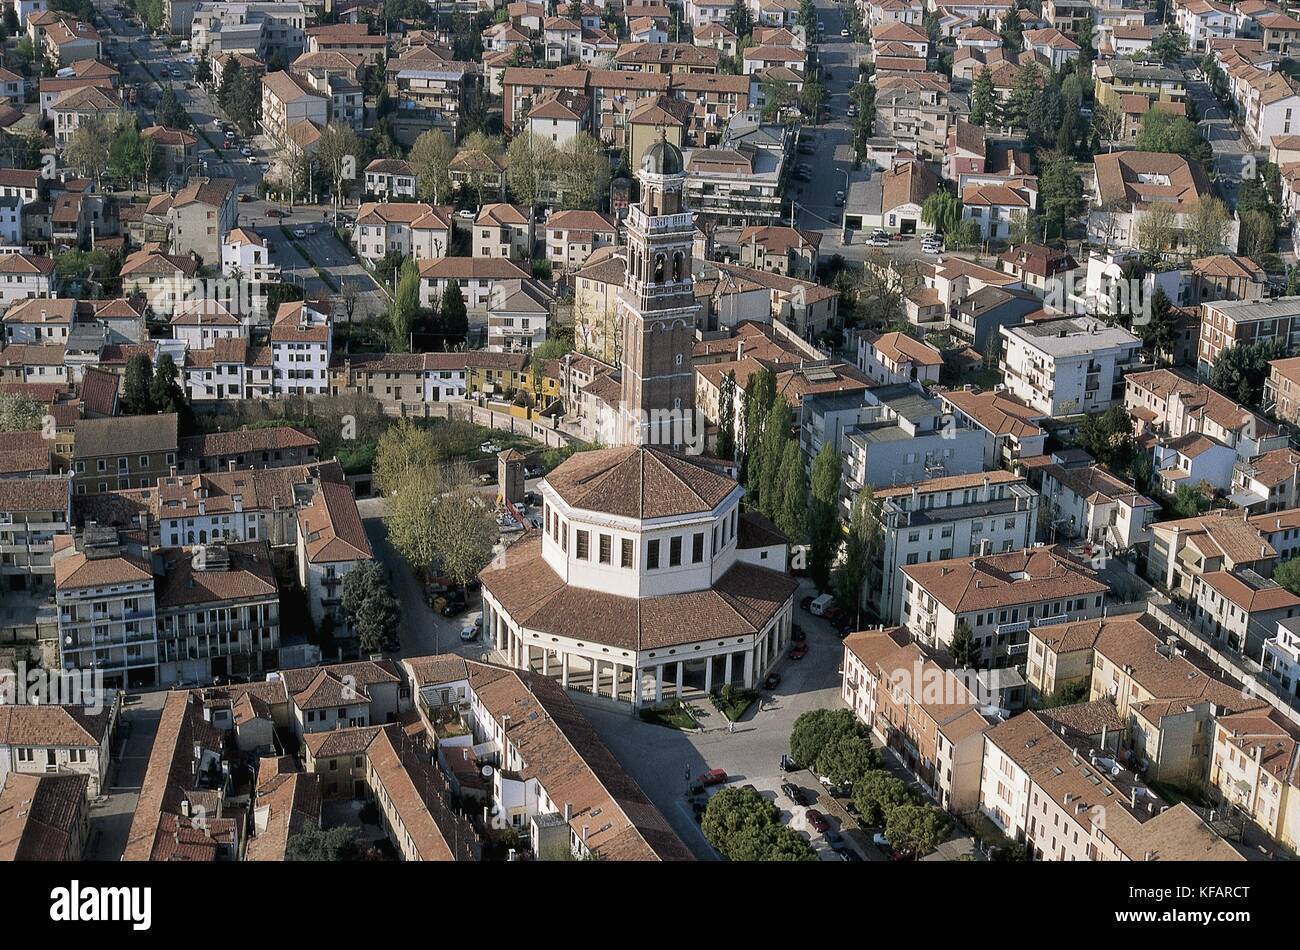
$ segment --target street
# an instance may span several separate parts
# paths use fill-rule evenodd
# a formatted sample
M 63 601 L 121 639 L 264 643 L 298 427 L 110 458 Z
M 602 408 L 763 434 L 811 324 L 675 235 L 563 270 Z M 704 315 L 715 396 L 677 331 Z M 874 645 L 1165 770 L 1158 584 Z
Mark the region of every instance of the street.
M 272 243 L 271 261 L 281 269 L 282 282 L 300 285 L 307 297 L 328 297 L 335 293 L 312 265 L 328 272 L 336 285 L 353 284 L 359 291 L 355 316 L 358 320 L 383 315 L 388 299 L 362 265 L 334 233 L 331 225 L 335 208 L 329 205 L 288 204 L 259 199 L 256 189 L 275 157 L 270 140 L 260 134 L 247 143 L 257 164 L 239 154 L 237 142 L 233 148 L 212 148 L 224 137 L 220 125 L 228 120 L 206 88 L 194 81 L 194 67 L 185 61 L 193 56 L 145 34 L 136 23 L 114 12 L 108 0 L 95 0 L 96 9 L 117 42 L 108 46 L 110 57 L 123 76 L 123 84 L 171 86 L 181 106 L 190 114 L 197 137 L 195 174 L 234 179 L 239 196 L 250 196 L 238 204 L 237 225 L 255 228 Z M 316 233 L 298 241 L 312 259 L 307 261 L 279 231 L 280 224 L 290 229 L 308 224 L 317 225 Z M 155 120 L 141 103 L 141 127 Z M 165 66 L 173 76 L 161 80 L 160 68 Z M 272 208 L 283 216 L 271 217 Z

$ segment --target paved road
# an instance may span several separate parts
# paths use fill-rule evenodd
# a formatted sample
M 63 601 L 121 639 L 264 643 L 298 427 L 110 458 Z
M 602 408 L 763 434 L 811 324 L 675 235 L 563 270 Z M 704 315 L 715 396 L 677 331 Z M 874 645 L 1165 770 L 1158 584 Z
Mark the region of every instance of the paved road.
M 119 725 L 119 747 L 114 750 L 108 783 L 108 803 L 92 805 L 90 818 L 92 837 L 88 854 L 92 861 L 119 861 L 126 845 L 157 729 L 162 708 L 169 691 L 162 690 L 129 695 L 121 713 Z
M 107 0 L 96 0 L 97 10 L 119 42 L 109 48 L 112 59 L 123 72 L 125 82 L 145 85 L 157 81 L 172 88 L 200 134 L 193 173 L 235 179 L 239 195 L 249 197 L 239 202 L 237 225 L 256 228 L 273 243 L 272 262 L 281 268 L 283 282 L 301 285 L 308 296 L 333 296 L 334 290 L 317 274 L 311 263 L 329 272 L 336 285 L 352 284 L 360 291 L 355 319 L 381 315 L 386 310 L 387 298 L 351 252 L 324 222 L 333 222 L 333 207 L 298 203 L 291 207 L 284 203 L 257 199 L 257 187 L 277 155 L 271 142 L 260 134 L 248 142 L 237 140 L 231 149 L 209 147 L 208 140 L 219 145 L 224 137 L 220 125 L 228 120 L 207 89 L 194 81 L 194 67 L 185 61 L 192 56 L 145 34 L 136 23 L 113 12 Z M 316 233 L 300 241 L 311 260 L 307 261 L 277 230 L 281 223 L 292 228 L 310 223 L 318 225 Z M 258 164 L 239 154 L 240 145 L 250 147 Z M 165 66 L 174 75 L 161 80 L 160 68 Z M 152 122 L 152 114 L 142 106 L 142 116 Z M 282 215 L 273 219 L 268 213 L 274 208 Z
M 1202 135 L 1209 143 L 1213 151 L 1213 169 L 1216 174 L 1216 188 L 1229 206 L 1235 206 L 1240 180 L 1248 172 L 1252 173 L 1257 161 L 1251 148 L 1237 130 L 1228 112 L 1214 97 L 1207 83 L 1193 78 L 1188 69 L 1187 91 L 1195 105 L 1199 119 L 1198 124 Z

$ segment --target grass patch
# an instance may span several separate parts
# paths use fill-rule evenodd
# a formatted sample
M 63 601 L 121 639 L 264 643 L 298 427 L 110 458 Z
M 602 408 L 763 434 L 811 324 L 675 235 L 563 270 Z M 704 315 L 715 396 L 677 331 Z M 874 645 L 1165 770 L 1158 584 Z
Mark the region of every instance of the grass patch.
M 735 688 L 731 683 L 721 689 L 710 694 L 710 699 L 715 708 L 720 712 L 730 721 L 734 722 L 739 720 L 758 698 L 759 694 L 757 690 L 753 689 Z
M 642 709 L 639 714 L 642 721 L 653 724 L 681 730 L 692 730 L 698 728 L 698 724 L 685 705 L 675 702 L 672 706 L 659 708 Z

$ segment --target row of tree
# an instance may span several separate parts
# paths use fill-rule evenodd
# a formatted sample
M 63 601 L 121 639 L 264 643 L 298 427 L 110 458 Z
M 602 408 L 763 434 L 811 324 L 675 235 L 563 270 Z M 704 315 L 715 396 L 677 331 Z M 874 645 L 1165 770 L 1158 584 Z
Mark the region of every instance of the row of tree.
M 882 767 L 880 755 L 872 745 L 868 731 L 850 709 L 818 709 L 799 715 L 793 726 L 790 739 L 791 755 L 796 761 L 837 786 L 851 788 L 853 801 L 860 820 L 869 827 L 880 827 L 893 848 L 919 854 L 932 851 L 947 838 L 953 827 L 952 819 L 940 808 L 914 797 L 903 782 Z
M 119 403 L 120 412 L 125 415 L 142 415 L 160 413 L 177 413 L 181 418 L 181 430 L 188 430 L 192 421 L 192 412 L 180 382 L 180 375 L 171 355 L 167 353 L 161 354 L 155 367 L 147 353 L 140 352 L 132 355 L 127 363 Z

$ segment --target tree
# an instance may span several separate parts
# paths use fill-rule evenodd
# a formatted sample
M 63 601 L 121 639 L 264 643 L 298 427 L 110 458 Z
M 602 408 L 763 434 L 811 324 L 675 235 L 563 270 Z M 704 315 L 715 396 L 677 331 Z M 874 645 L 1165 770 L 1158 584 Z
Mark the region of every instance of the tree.
M 411 566 L 419 570 L 428 570 L 437 556 L 433 511 L 439 488 L 438 479 L 432 466 L 404 473 L 398 480 L 396 488 L 388 492 L 392 497 L 385 520 L 388 537 L 393 546 Z
M 852 799 L 862 822 L 868 826 L 883 826 L 894 809 L 907 805 L 912 801 L 904 783 L 886 771 L 874 770 L 866 773 L 854 786 Z
M 958 624 L 949 647 L 949 651 L 955 666 L 960 669 L 978 669 L 980 651 L 975 641 L 969 624 L 963 619 Z
M 196 82 L 207 87 L 211 82 L 213 77 L 210 61 L 206 49 L 201 52 L 201 53 L 194 70 L 194 77 Z
M 1201 136 L 1196 124 L 1184 116 L 1178 116 L 1167 112 L 1151 110 L 1143 116 L 1140 130 L 1133 147 L 1138 150 L 1179 154 L 1206 167 L 1212 158 L 1212 149 Z
M 326 830 L 309 822 L 288 838 L 285 848 L 285 861 L 355 861 L 361 859 L 361 851 L 357 843 L 358 827 L 345 825 Z
M 1171 205 L 1163 202 L 1152 202 L 1139 214 L 1137 222 L 1137 244 L 1146 259 L 1153 262 L 1157 262 L 1162 259 L 1175 240 L 1177 221 L 1177 213 Z
M 23 432 L 38 431 L 42 429 L 46 408 L 42 403 L 25 395 L 14 393 L 0 393 L 0 432 Z
M 970 121 L 977 126 L 987 126 L 998 121 L 999 107 L 990 69 L 986 65 L 977 76 L 971 90 L 971 102 Z
M 853 787 L 869 772 L 880 767 L 880 756 L 866 736 L 845 734 L 834 738 L 823 747 L 815 762 L 815 771 L 818 776 L 828 778 L 832 784 L 838 787 L 846 786 Z
M 743 439 L 742 480 L 746 488 L 746 501 L 752 507 L 759 507 L 761 445 L 762 433 L 775 397 L 775 374 L 766 366 L 751 376 L 744 391 L 743 410 L 744 427 L 742 433 Z
M 952 830 L 952 822 L 948 815 L 933 805 L 925 804 L 903 804 L 892 809 L 885 818 L 885 834 L 894 848 L 910 851 L 916 854 L 923 854 L 932 851 L 941 844 Z
M 730 861 L 817 860 L 816 853 L 805 839 L 789 827 L 780 823 L 776 807 L 752 788 L 728 787 L 711 796 L 701 819 L 701 830 L 707 840 Z
M 180 103 L 174 90 L 170 85 L 164 88 L 155 111 L 155 117 L 157 124 L 172 129 L 187 130 L 193 125 L 189 115 Z
M 783 397 L 777 396 L 774 400 L 763 429 L 759 458 L 759 510 L 775 522 L 782 503 L 781 470 L 787 443 L 793 441 L 792 431 L 793 421 L 790 405 Z
M 1074 168 L 1074 163 L 1067 158 L 1050 163 L 1041 173 L 1039 198 L 1045 220 L 1050 224 L 1055 223 L 1058 235 L 1064 230 L 1065 222 L 1078 217 L 1082 214 L 1085 204 L 1082 180 Z
M 316 155 L 321 167 L 329 176 L 333 186 L 333 201 L 340 206 L 344 200 L 345 181 L 356 179 L 358 165 L 363 147 L 354 130 L 350 126 L 334 122 L 327 125 L 320 135 Z
M 153 373 L 152 361 L 147 353 L 139 352 L 132 355 L 127 362 L 120 405 L 123 414 L 130 415 L 150 414 L 154 411 L 150 395 L 150 383 Z
M 1102 413 L 1091 413 L 1086 415 L 1080 425 L 1078 433 L 1078 444 L 1102 465 L 1121 471 L 1128 467 L 1134 448 L 1132 426 L 1127 409 L 1122 405 L 1116 405 Z
M 409 473 L 434 469 L 440 461 L 438 449 L 431 431 L 405 419 L 383 431 L 377 443 L 373 468 L 373 478 L 376 490 L 385 495 L 395 495 L 403 479 Z
M 407 259 L 402 263 L 394 296 L 388 307 L 389 341 L 392 349 L 399 352 L 407 351 L 410 346 L 410 334 L 419 305 L 419 295 L 420 279 L 418 265 L 414 259 Z
M 112 137 L 105 121 L 95 115 L 81 120 L 64 149 L 64 157 L 68 165 L 88 177 L 92 178 L 99 184 L 105 171 L 108 167 Z
M 719 458 L 730 461 L 735 457 L 735 411 L 736 387 L 734 371 L 728 371 L 720 386 L 718 432 L 716 444 L 716 452 Z
M 1288 356 L 1285 340 L 1273 339 L 1252 343 L 1237 343 L 1221 351 L 1212 366 L 1209 381 L 1211 388 L 1243 404 L 1254 405 L 1261 401 L 1264 383 L 1269 375 L 1269 361 Z
M 1186 52 L 1186 43 L 1184 37 L 1179 31 L 1172 29 L 1165 29 L 1151 44 L 1150 51 L 1164 66 L 1175 66 Z
M 815 80 L 806 82 L 802 87 L 799 94 L 799 103 L 801 111 L 815 124 L 819 121 L 823 111 L 829 98 L 828 90 L 824 84 Z
M 449 194 L 451 189 L 449 166 L 455 154 L 455 148 L 442 130 L 432 129 L 424 132 L 413 143 L 407 159 L 416 175 L 418 197 L 436 205 Z
M 1136 323 L 1134 330 L 1147 350 L 1151 352 L 1157 365 L 1164 359 L 1171 359 L 1173 350 L 1176 343 L 1178 326 L 1171 303 L 1162 288 L 1157 287 L 1152 296 L 1149 318 L 1144 322 Z
M 568 140 L 555 156 L 557 184 L 563 208 L 593 210 L 597 208 L 600 198 L 608 192 L 610 169 L 609 162 L 604 149 L 598 141 L 587 133 L 579 133 Z
M 158 359 L 149 389 L 149 402 L 153 411 L 164 413 L 176 413 L 184 416 L 189 412 L 189 407 L 179 381 L 179 372 L 170 353 L 163 353 Z
M 449 283 L 447 289 L 442 295 L 440 306 L 440 315 L 445 333 L 458 335 L 463 334 L 468 330 L 468 319 L 466 303 L 459 284 L 453 281 Z
M 881 549 L 882 534 L 877 517 L 873 488 L 869 485 L 863 487 L 854 501 L 850 523 L 845 542 L 843 561 L 833 574 L 832 584 L 836 601 L 844 608 L 853 611 L 855 618 L 855 627 L 861 627 L 861 606 L 864 585 L 877 573 L 877 562 Z
M 433 543 L 443 573 L 463 587 L 472 581 L 489 563 L 499 534 L 492 509 L 471 484 L 472 472 L 462 464 L 445 467 L 441 474 L 441 490 L 433 504 Z
M 508 185 L 517 202 L 529 210 L 530 216 L 544 194 L 544 184 L 553 181 L 557 161 L 556 150 L 551 140 L 533 135 L 530 131 L 516 135 L 509 146 L 506 172 Z
M 1020 69 L 1005 107 L 1004 112 L 1007 124 L 1015 128 L 1028 129 L 1035 100 L 1042 94 L 1042 75 L 1037 66 L 1031 62 Z
M 359 564 L 345 574 L 342 588 L 341 609 L 345 618 L 355 631 L 362 655 L 395 649 L 398 641 L 396 632 L 401 619 L 400 608 L 389 587 L 382 567 L 376 560 Z
M 960 225 L 962 212 L 961 201 L 945 189 L 940 189 L 927 196 L 922 205 L 921 212 L 922 221 L 946 237 L 957 230 Z
M 1122 132 L 1123 122 L 1123 116 L 1119 111 L 1105 104 L 1097 103 L 1095 107 L 1092 119 L 1093 130 L 1099 142 L 1104 142 L 1107 147 L 1107 153 L 1111 151 L 1115 140 L 1119 138 Z
M 772 79 L 764 79 L 760 85 L 760 91 L 763 99 L 762 118 L 766 121 L 774 121 L 780 118 L 782 114 L 796 103 L 798 95 L 793 85 L 788 82 Z
M 801 714 L 794 722 L 790 738 L 791 755 L 795 761 L 806 767 L 815 765 L 823 750 L 835 740 L 845 736 L 863 738 L 865 734 L 863 725 L 850 709 L 816 709 Z
M 1273 576 L 1274 580 L 1293 594 L 1300 595 L 1300 557 L 1294 557 L 1283 562 L 1275 568 Z
M 798 443 L 792 438 L 788 438 L 783 449 L 777 481 L 779 497 L 774 520 L 778 528 L 791 540 L 802 538 L 804 533 L 803 521 L 807 506 L 807 495 L 805 487 L 802 455 Z
M 1242 253 L 1256 260 L 1262 259 L 1265 255 L 1273 253 L 1276 243 L 1276 223 L 1268 212 L 1256 208 L 1242 211 L 1239 201 L 1238 209 L 1241 219 L 1240 237 Z
M 1171 512 L 1175 519 L 1183 519 L 1197 517 L 1209 508 L 1210 502 L 1204 491 L 1198 486 L 1180 484 L 1176 488 L 1169 507 Z
M 751 35 L 753 30 L 753 18 L 750 9 L 745 0 L 734 0 L 732 7 L 728 10 L 727 21 L 730 28 L 738 38 L 743 38 Z
M 826 440 L 813 461 L 811 472 L 807 529 L 809 541 L 809 570 L 818 591 L 825 590 L 830 579 L 831 571 L 841 540 L 839 508 L 840 485 L 842 478 L 842 459 L 832 440 Z

